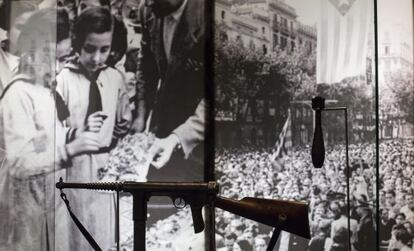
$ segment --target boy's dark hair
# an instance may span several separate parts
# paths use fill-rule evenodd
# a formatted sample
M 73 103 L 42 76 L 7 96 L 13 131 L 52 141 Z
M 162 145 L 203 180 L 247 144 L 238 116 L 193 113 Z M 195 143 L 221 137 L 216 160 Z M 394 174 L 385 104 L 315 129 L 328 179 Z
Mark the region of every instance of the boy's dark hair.
M 237 235 L 235 233 L 231 233 L 225 236 L 227 240 L 228 239 L 232 239 L 236 240 L 237 239 Z
M 113 34 L 111 48 L 111 53 L 107 61 L 107 65 L 112 66 L 114 66 L 123 56 L 126 53 L 127 49 L 127 30 L 123 21 L 119 19 L 114 17 L 113 20 L 114 21 Z
M 70 25 L 69 16 L 66 10 L 62 8 L 58 8 L 57 13 L 57 38 L 56 42 L 58 43 L 70 37 Z
M 394 217 L 397 218 L 399 216 L 403 216 L 401 217 L 405 220 L 406 219 L 406 215 L 403 213 L 399 213 Z
M 402 242 L 403 244 L 407 245 L 412 241 L 412 237 L 405 228 L 400 228 L 396 230 L 395 229 L 394 235 L 395 233 L 395 239 Z
M 109 7 L 110 9 L 111 5 L 110 0 L 99 0 L 101 6 L 104 7 Z
M 110 9 L 111 7 L 111 5 L 110 0 L 99 0 L 99 5 L 100 7 L 104 7 Z M 78 1 L 79 7 L 80 7 L 82 12 L 84 12 L 82 11 L 88 7 L 85 3 L 84 5 L 81 1 Z
M 395 192 L 392 190 L 387 190 L 386 193 L 391 194 L 394 198 L 396 196 Z
M 73 48 L 76 52 L 80 52 L 83 45 L 87 36 L 92 33 L 104 33 L 109 31 L 113 31 L 113 18 L 110 12 L 107 8 L 101 7 L 92 7 L 94 8 L 89 8 L 83 12 L 78 18 L 74 25 L 72 39 L 72 44 Z

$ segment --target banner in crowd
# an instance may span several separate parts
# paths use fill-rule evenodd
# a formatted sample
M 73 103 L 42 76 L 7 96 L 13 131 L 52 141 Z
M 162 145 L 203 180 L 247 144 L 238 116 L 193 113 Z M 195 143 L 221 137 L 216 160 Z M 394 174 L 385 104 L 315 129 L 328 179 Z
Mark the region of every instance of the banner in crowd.
M 288 111 L 288 116 L 280 134 L 279 135 L 278 140 L 275 142 L 274 147 L 275 150 L 271 157 L 272 161 L 274 161 L 278 158 L 280 157 L 281 153 L 287 153 L 290 148 L 291 150 L 292 146 L 292 142 L 291 121 L 291 114 L 289 109 Z
M 366 56 L 368 44 L 369 28 L 372 13 L 369 5 L 370 1 L 366 0 L 321 0 L 321 13 L 318 25 L 317 54 L 317 83 L 325 83 L 329 84 L 339 82 L 345 78 L 359 75 L 365 73 L 366 63 Z

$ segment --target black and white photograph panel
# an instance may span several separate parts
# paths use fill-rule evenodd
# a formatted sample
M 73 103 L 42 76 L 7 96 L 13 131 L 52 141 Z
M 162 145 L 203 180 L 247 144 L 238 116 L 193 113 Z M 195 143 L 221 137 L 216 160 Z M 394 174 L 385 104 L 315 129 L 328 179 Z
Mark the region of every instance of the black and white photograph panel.
M 82 1 L 69 3 L 63 2 L 60 7 L 70 12 L 72 55 L 56 78 L 57 92 L 62 98 L 66 115 L 63 120 L 69 142 L 83 137 L 85 143 L 92 143 L 94 148 L 85 153 L 73 154 L 66 175 L 67 182 L 120 181 L 151 182 L 156 181 L 182 182 L 187 181 L 204 181 L 204 139 L 207 104 L 205 94 L 205 66 L 206 22 L 205 11 L 206 1 L 202 0 Z M 149 198 L 148 206 L 146 246 L 147 250 L 183 250 L 184 244 L 194 249 L 204 250 L 204 232 L 195 236 L 189 208 L 178 210 L 169 197 Z M 115 247 L 115 213 L 115 193 L 73 190 L 66 193 L 74 201 L 71 206 L 81 220 L 86 223 L 88 230 L 102 248 L 106 250 Z M 120 244 L 123 250 L 134 250 L 133 225 L 133 196 L 123 192 L 120 199 Z M 70 250 L 88 250 L 90 246 L 74 224 L 70 223 Z
M 205 46 L 206 42 L 206 0 L 39 0 L 17 1 L 0 1 L 0 37 L 1 143 L 0 214 L 1 218 L 0 245 L 8 250 L 94 250 L 72 219 L 55 185 L 60 180 L 71 183 L 103 182 L 204 181 L 204 138 L 208 101 L 205 96 L 206 78 Z M 125 250 L 133 250 L 132 195 L 121 192 L 119 204 L 115 192 L 77 189 L 65 189 L 63 199 L 70 202 L 70 210 L 81 222 L 102 250 L 116 249 L 118 244 Z M 204 250 L 204 233 L 194 234 L 190 209 L 176 210 L 181 204 L 173 204 L 170 198 L 156 198 L 148 201 L 147 250 Z M 118 208 L 120 213 L 120 240 L 116 240 Z
M 323 0 L 319 1 L 279 0 L 260 1 L 246 0 L 215 0 L 215 122 L 216 150 L 215 163 L 216 177 L 224 196 L 239 199 L 246 197 L 257 197 L 283 200 L 306 201 L 309 205 L 310 241 L 285 232 L 281 234 L 275 250 L 376 250 L 378 231 L 382 250 L 412 250 L 411 211 L 409 203 L 412 194 L 413 138 L 413 76 L 413 21 L 411 1 L 378 1 L 378 27 L 379 84 L 375 80 L 375 34 L 373 1 L 355 0 Z M 265 250 L 272 236 L 272 229 L 216 209 L 216 241 L 218 250 Z M 325 98 L 325 109 L 321 115 L 325 153 L 322 168 L 315 168 L 312 160 L 313 140 L 316 129 L 315 114 L 311 101 L 316 95 Z M 376 152 L 376 98 L 375 91 L 378 86 L 380 90 L 379 100 L 379 123 L 380 139 L 379 152 Z M 376 158 L 379 154 L 379 195 L 376 184 Z M 409 216 L 398 215 L 400 225 L 393 223 L 403 206 Z M 381 225 L 377 228 L 376 217 L 381 213 Z M 379 202 L 380 212 L 375 211 Z
M 379 132 L 380 152 L 379 156 L 380 162 L 379 168 L 380 172 L 380 193 L 379 202 L 380 208 L 379 241 L 381 250 L 413 250 L 414 199 L 414 181 L 413 177 L 414 155 L 414 110 L 413 56 L 413 41 L 414 37 L 413 22 L 413 1 L 401 0 L 396 2 L 384 1 L 379 1 L 378 10 L 379 19 L 378 24 L 378 43 L 379 113 Z

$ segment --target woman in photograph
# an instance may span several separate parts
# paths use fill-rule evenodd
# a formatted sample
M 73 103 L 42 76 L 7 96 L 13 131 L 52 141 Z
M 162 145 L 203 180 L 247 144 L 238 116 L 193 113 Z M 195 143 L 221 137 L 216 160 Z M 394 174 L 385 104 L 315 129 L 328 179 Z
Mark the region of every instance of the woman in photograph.
M 57 119 L 52 81 L 55 74 L 56 56 L 56 19 L 56 10 L 45 9 L 33 13 L 22 27 L 17 43 L 20 53 L 20 59 L 19 70 L 2 94 L 0 101 L 0 146 L 5 155 L 1 162 L 0 173 L 0 217 L 1 221 L 0 236 L 0 246 L 2 250 L 32 250 L 36 251 L 67 250 L 67 212 L 63 211 L 62 203 L 55 198 L 55 177 L 65 176 L 65 167 L 70 158 L 84 152 L 97 151 L 99 147 L 98 141 L 86 133 L 82 133 L 67 145 L 65 141 L 65 130 Z
M 57 89 L 69 111 L 69 116 L 66 122 L 68 129 L 68 140 L 75 138 L 78 134 L 86 131 L 93 134 L 100 144 L 99 151 L 81 155 L 71 159 L 72 166 L 67 170 L 67 178 L 69 182 L 92 182 L 98 180 L 98 170 L 106 165 L 109 150 L 115 145 L 117 139 L 125 135 L 128 131 L 131 119 L 131 113 L 129 107 L 129 99 L 121 73 L 105 64 L 110 54 L 114 22 L 109 10 L 102 7 L 93 7 L 85 10 L 78 18 L 73 29 L 73 35 L 72 46 L 78 57 L 76 61 L 67 64 L 57 77 Z M 114 245 L 114 198 L 113 194 L 94 191 L 78 191 L 68 191 L 68 197 L 73 200 L 71 206 L 74 212 L 80 219 L 95 238 L 98 244 L 105 250 Z M 89 250 L 90 246 L 73 223 L 70 240 L 70 250 Z

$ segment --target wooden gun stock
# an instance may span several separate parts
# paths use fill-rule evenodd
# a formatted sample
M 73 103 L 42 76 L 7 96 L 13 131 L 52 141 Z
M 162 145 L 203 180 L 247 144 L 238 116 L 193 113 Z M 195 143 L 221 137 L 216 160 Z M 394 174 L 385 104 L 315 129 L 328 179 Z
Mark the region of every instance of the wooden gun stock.
M 307 203 L 268 199 L 262 199 L 246 197 L 241 200 L 233 200 L 217 196 L 215 202 L 215 206 L 229 212 L 276 228 L 277 227 L 284 231 L 309 239 L 310 239 L 310 233 L 308 215 L 308 207 Z

